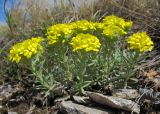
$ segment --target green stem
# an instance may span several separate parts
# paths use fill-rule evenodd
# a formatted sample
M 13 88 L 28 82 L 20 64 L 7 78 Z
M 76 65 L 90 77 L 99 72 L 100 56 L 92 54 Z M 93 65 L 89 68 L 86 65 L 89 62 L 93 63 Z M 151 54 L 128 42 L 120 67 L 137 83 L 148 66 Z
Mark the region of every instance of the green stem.
M 67 80 L 71 80 L 72 78 L 72 74 L 70 70 L 70 66 L 68 62 L 68 58 L 65 54 L 63 58 L 64 62 L 64 66 L 66 70 L 65 71 L 66 78 Z
M 132 76 L 132 72 L 135 72 L 133 71 L 136 61 L 137 63 L 137 60 L 139 55 L 136 51 L 135 55 L 131 56 L 128 61 L 128 57 L 127 59 L 123 54 L 122 52 L 122 55 L 123 59 L 124 59 L 128 62 L 125 64 L 129 64 L 125 66 L 127 66 L 126 76 L 124 84 L 124 88 L 128 87 L 127 86 L 127 83 L 131 76 Z
M 113 53 L 115 50 L 115 46 L 114 48 L 115 44 L 115 41 L 111 39 L 107 40 L 105 42 L 104 50 L 105 48 L 104 52 L 103 56 L 104 54 L 103 63 L 102 64 L 106 65 L 104 67 L 104 71 L 105 73 L 102 79 L 103 80 L 105 79 L 103 79 L 105 75 L 106 80 L 107 79 L 109 78 L 107 78 L 110 72 L 111 64 L 111 62 L 113 58 Z
M 36 66 L 37 66 L 36 62 L 38 62 L 33 60 L 31 62 L 31 69 L 33 73 L 34 76 L 35 74 L 36 80 L 42 85 L 40 86 L 44 86 L 43 87 L 48 89 L 49 87 L 48 83 L 47 83 L 45 79 L 44 81 L 42 70 L 38 70 Z M 38 57 L 38 56 L 37 55 L 37 57 Z
M 79 72 L 80 76 L 79 74 L 80 82 L 81 83 L 85 82 L 84 81 L 84 77 L 86 70 L 86 62 L 87 56 L 86 58 L 86 53 L 82 53 L 80 56 L 81 63 L 80 64 L 80 71 Z

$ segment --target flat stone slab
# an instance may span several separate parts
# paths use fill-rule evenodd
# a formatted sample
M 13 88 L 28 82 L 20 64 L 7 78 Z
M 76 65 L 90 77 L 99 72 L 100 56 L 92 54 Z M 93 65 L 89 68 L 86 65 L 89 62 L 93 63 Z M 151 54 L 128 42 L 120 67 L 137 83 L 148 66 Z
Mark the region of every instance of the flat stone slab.
M 74 103 L 75 102 L 79 104 L 86 105 L 92 104 L 91 103 L 91 102 L 89 98 L 89 97 L 75 96 L 73 96 Z
M 71 101 L 63 101 L 59 106 L 60 113 L 61 112 L 65 114 L 118 114 L 114 112 L 113 111 L 99 108 L 95 107 L 89 107 L 82 105 L 74 103 Z
M 123 98 L 126 99 L 135 99 L 139 97 L 139 94 L 137 90 L 135 89 L 113 89 L 112 92 L 112 96 L 117 97 Z
M 92 100 L 93 101 L 102 105 L 109 106 L 114 108 L 121 109 L 127 111 L 134 112 L 138 114 L 140 113 L 140 108 L 138 104 L 130 100 L 125 99 L 117 97 L 103 95 L 103 94 L 92 92 L 87 92 L 88 95 Z

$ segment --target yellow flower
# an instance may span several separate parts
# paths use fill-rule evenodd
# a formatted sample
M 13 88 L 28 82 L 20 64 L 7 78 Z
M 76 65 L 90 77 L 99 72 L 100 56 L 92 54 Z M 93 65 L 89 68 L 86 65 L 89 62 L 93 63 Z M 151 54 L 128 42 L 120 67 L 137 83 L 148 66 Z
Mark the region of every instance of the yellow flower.
M 58 24 L 48 27 L 46 35 L 48 40 L 48 44 L 53 44 L 57 42 L 59 38 L 59 37 L 63 36 L 63 38 L 66 34 L 66 36 L 72 34 L 73 32 L 73 26 L 70 24 L 66 24 L 68 23 L 64 24 Z
M 90 22 L 86 20 L 82 20 L 70 23 L 66 24 L 68 23 L 62 24 L 58 24 L 48 27 L 46 35 L 48 40 L 48 44 L 54 44 L 58 42 L 63 43 L 70 40 L 70 38 L 74 35 L 81 33 L 85 33 L 90 32 L 88 33 L 99 32 L 97 33 L 101 32 L 104 36 L 105 35 L 110 38 L 117 37 L 127 34 L 127 30 L 132 27 L 132 22 L 125 22 L 125 20 L 116 16 L 115 16 L 111 15 L 113 16 L 108 16 L 104 19 L 102 23 L 96 22 Z
M 75 33 L 76 35 L 79 32 L 81 32 L 89 30 L 96 30 L 95 26 L 93 25 L 95 24 L 86 20 L 80 20 L 82 21 L 78 21 L 67 24 L 68 23 L 62 24 L 57 24 L 52 26 L 47 29 L 47 31 L 46 35 L 48 40 L 48 44 L 53 44 L 57 43 L 61 36 L 62 43 L 63 41 L 64 43 L 67 39 L 64 38 L 68 38 L 66 37 L 70 36 Z
M 16 61 L 17 64 L 21 59 L 21 58 L 16 51 L 15 48 L 12 48 L 12 50 L 10 50 L 10 54 L 9 59 L 11 61 Z
M 103 30 L 105 26 L 105 24 L 103 23 L 95 22 L 93 23 L 96 29 L 100 29 Z
M 101 45 L 98 38 L 97 37 L 90 34 L 85 34 L 81 33 L 79 34 L 75 37 L 73 37 L 70 44 L 72 45 L 73 49 L 74 52 L 78 51 L 83 50 L 87 52 L 89 51 L 93 51 L 98 52 L 100 48 Z
M 80 20 L 82 21 L 78 21 L 71 23 L 71 24 L 75 30 L 80 31 L 94 30 L 96 30 L 95 26 L 93 25 L 95 24 L 86 20 Z
M 126 31 L 130 29 L 131 28 L 133 23 L 131 22 L 133 21 L 129 21 L 127 22 L 122 18 L 112 15 L 111 16 L 107 16 L 103 19 L 103 23 L 106 25 L 115 25 L 121 28 Z
M 20 62 L 20 61 L 23 56 L 29 59 L 29 57 L 30 59 L 32 55 L 37 53 L 38 51 L 43 50 L 43 48 L 40 43 L 44 40 L 43 38 L 39 37 L 33 37 L 35 38 L 28 39 L 20 43 L 18 43 L 11 47 L 9 55 L 9 60 L 13 62 L 14 60 L 16 63 Z
M 109 26 L 105 26 L 102 34 L 104 34 L 106 37 L 111 38 L 116 38 L 127 34 L 127 32 L 126 32 L 121 28 L 117 26 L 113 25 L 107 25 Z
M 152 51 L 153 47 L 153 43 L 151 39 L 146 33 L 147 32 L 143 32 L 139 33 L 136 33 L 131 36 L 127 39 L 127 43 L 129 44 L 131 50 L 132 49 L 139 50 L 137 51 L 144 53 L 142 52 L 148 51 Z

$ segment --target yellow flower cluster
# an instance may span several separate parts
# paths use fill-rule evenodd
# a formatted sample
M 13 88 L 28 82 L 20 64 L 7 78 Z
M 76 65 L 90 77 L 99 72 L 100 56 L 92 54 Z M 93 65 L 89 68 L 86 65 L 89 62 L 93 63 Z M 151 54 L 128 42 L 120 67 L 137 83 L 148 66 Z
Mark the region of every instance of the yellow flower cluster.
M 131 28 L 132 26 L 132 21 L 127 21 L 127 22 L 122 18 L 112 15 L 111 16 L 107 16 L 103 19 L 103 23 L 106 25 L 115 25 L 121 28 L 126 31 L 127 30 Z
M 93 23 L 86 20 L 83 20 L 79 21 L 73 22 L 69 24 L 65 23 L 66 24 L 58 24 L 51 26 L 47 29 L 47 31 L 46 35 L 48 40 L 48 44 L 53 44 L 57 42 L 61 36 L 64 37 L 68 35 L 71 35 L 75 32 L 90 30 L 94 30 L 96 29 Z M 62 40 L 65 41 L 65 39 Z
M 75 27 L 70 24 L 55 24 L 57 25 L 50 26 L 47 30 L 47 31 L 46 35 L 48 40 L 48 44 L 53 44 L 57 42 L 60 36 L 61 37 L 62 36 L 63 38 L 66 34 L 66 36 L 73 33 L 73 27 Z
M 75 29 L 79 31 L 83 31 L 92 30 L 96 30 L 95 26 L 93 22 L 90 22 L 86 20 L 83 20 L 79 21 L 71 23 L 71 24 L 74 28 Z
M 38 51 L 43 50 L 43 48 L 40 43 L 44 40 L 43 38 L 39 37 L 35 37 L 24 41 L 20 43 L 18 43 L 11 47 L 9 55 L 9 60 L 13 62 L 14 61 L 17 63 L 19 63 L 22 57 L 23 56 L 29 59 L 29 57 L 30 59 L 32 55 L 37 53 Z
M 73 37 L 70 44 L 72 45 L 74 53 L 75 52 L 81 50 L 83 50 L 87 52 L 89 51 L 93 51 L 98 52 L 100 48 L 101 45 L 98 38 L 97 37 L 90 34 L 85 34 L 81 33 L 79 34 L 75 37 Z
M 102 31 L 105 27 L 105 24 L 104 23 L 94 22 L 93 25 L 95 26 L 96 30 L 101 29 Z
M 108 25 L 108 27 L 107 25 L 103 31 L 103 34 L 109 38 L 115 38 L 119 36 L 125 35 L 128 33 L 124 31 L 124 30 L 117 26 L 113 25 Z
M 59 41 L 60 37 L 63 43 L 65 41 L 70 37 L 72 37 L 72 35 L 75 35 L 81 33 L 90 32 L 90 29 L 93 33 L 95 31 L 99 31 L 100 29 L 100 32 L 103 31 L 102 34 L 107 36 L 108 37 L 118 37 L 127 34 L 127 30 L 132 27 L 132 23 L 131 21 L 127 22 L 123 19 L 113 15 L 111 16 L 106 16 L 103 21 L 104 22 L 90 22 L 86 20 L 82 20 L 70 23 L 66 24 L 68 23 L 62 24 L 58 24 L 51 26 L 47 29 L 47 31 L 46 35 L 48 40 L 48 44 L 54 44 Z
M 68 23 L 62 24 L 58 24 L 51 26 L 47 29 L 47 31 L 46 35 L 48 40 L 48 44 L 53 44 L 57 42 L 61 36 L 64 37 L 68 35 L 70 36 L 71 35 L 74 33 L 77 34 L 77 33 L 89 30 L 96 30 L 95 24 L 92 22 L 90 22 L 86 20 L 80 20 L 82 21 L 78 21 L 67 24 Z M 65 39 L 62 40 L 65 41 Z
M 133 49 L 138 50 L 138 51 L 143 53 L 143 52 L 147 51 L 151 51 L 153 48 L 153 43 L 151 39 L 146 33 L 147 32 L 142 32 L 140 33 L 136 33 L 131 36 L 127 39 L 127 43 L 129 44 L 131 49 Z
M 110 38 L 115 38 L 121 36 L 126 35 L 128 31 L 132 26 L 132 22 L 130 21 L 127 22 L 122 18 L 112 15 L 110 16 L 106 16 L 103 20 L 102 24 L 104 24 L 103 27 L 103 32 L 102 34 Z

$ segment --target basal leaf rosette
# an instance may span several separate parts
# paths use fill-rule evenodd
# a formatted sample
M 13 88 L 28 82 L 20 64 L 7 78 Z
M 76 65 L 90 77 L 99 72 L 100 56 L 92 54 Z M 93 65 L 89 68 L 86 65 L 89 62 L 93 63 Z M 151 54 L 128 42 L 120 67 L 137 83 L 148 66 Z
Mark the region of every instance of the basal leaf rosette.
M 33 55 L 37 53 L 38 53 L 38 52 L 43 50 L 43 48 L 41 44 L 44 39 L 41 37 L 34 37 L 30 39 L 28 39 L 20 43 L 18 43 L 12 46 L 10 50 L 9 56 L 9 60 L 13 62 L 16 61 L 14 62 L 19 63 L 22 58 L 24 57 L 28 59 L 30 59 L 32 56 Z
M 129 43 L 130 49 L 134 49 L 142 53 L 146 51 L 152 51 L 153 47 L 153 43 L 151 39 L 147 34 L 146 32 L 138 32 L 140 33 L 136 33 L 131 36 L 128 37 L 127 41 L 128 45 Z
M 72 38 L 71 43 L 70 43 L 73 48 L 74 53 L 75 52 L 79 52 L 77 51 L 83 50 L 87 52 L 91 51 L 98 52 L 99 50 L 101 45 L 98 38 L 96 36 L 89 34 L 79 33 L 81 34 L 76 35 L 78 36 Z
M 103 23 L 106 25 L 114 25 L 119 27 L 126 31 L 127 31 L 131 28 L 133 23 L 131 22 L 133 21 L 125 21 L 124 19 L 114 15 L 110 15 L 112 16 L 107 16 L 103 19 Z

